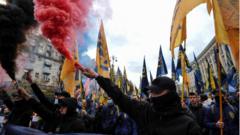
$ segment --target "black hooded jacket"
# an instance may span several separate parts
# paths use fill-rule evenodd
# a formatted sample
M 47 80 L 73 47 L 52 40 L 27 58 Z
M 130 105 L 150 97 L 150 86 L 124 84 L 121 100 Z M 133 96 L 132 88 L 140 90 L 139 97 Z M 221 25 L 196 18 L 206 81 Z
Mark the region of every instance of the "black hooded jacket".
M 32 109 L 28 104 L 26 100 L 22 99 L 18 101 L 13 102 L 7 93 L 1 90 L 0 97 L 3 101 L 6 106 L 7 106 L 10 111 L 10 113 L 8 117 L 7 116 L 8 122 L 6 123 L 16 125 L 28 127 L 31 120 L 33 111 Z
M 50 110 L 52 111 L 56 111 L 57 107 L 57 106 L 53 104 L 55 103 L 50 102 L 48 98 L 46 98 L 46 97 L 39 87 L 36 83 L 32 83 L 31 86 L 32 89 L 34 93 L 40 101 L 41 103 L 42 104 Z
M 78 117 L 77 112 L 73 109 L 75 108 L 68 107 L 68 109 L 71 108 L 67 113 L 66 115 L 61 115 L 60 113 L 51 111 L 43 105 L 36 101 L 35 99 L 31 98 L 29 101 L 30 104 L 34 111 L 47 122 L 50 122 L 55 125 L 52 126 L 57 128 L 55 130 L 54 132 L 59 133 L 68 133 L 85 132 L 86 130 L 86 128 L 84 122 Z
M 36 83 L 32 83 L 31 86 L 32 89 L 34 93 L 37 97 L 42 105 L 46 107 L 49 111 L 54 112 L 58 113 L 57 112 L 57 108 L 58 106 L 51 102 L 49 100 L 44 94 Z M 53 132 L 56 128 L 56 124 L 54 122 L 56 121 L 47 121 L 49 122 L 44 121 L 43 124 L 43 131 L 48 132 Z
M 137 124 L 139 130 L 139 134 L 142 135 L 201 135 L 201 129 L 193 119 L 186 115 L 181 111 L 180 103 L 173 104 L 165 108 L 164 111 L 159 112 L 155 111 L 155 110 L 151 104 L 134 100 L 132 100 L 122 93 L 117 86 L 112 83 L 109 79 L 100 76 L 96 78 L 96 79 L 98 83 L 113 100 L 115 104 L 117 104 L 122 111 L 126 113 L 132 118 L 134 119 Z

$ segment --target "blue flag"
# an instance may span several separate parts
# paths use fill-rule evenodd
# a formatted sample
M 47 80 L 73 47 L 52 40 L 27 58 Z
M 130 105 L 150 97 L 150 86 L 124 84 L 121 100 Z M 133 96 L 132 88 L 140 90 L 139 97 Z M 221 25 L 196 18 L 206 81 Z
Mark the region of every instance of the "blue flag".
M 197 90 L 196 90 L 198 94 L 201 94 L 202 92 L 202 86 L 203 86 L 201 82 L 203 81 L 199 80 L 199 77 L 197 72 L 195 70 L 194 74 L 195 84 Z
M 174 60 L 172 57 L 172 79 L 176 81 L 177 79 L 179 82 L 179 77 L 177 73 L 176 72 Z
M 159 55 L 158 62 L 157 72 L 156 77 L 158 77 L 162 75 L 164 75 L 168 73 L 165 61 L 163 55 L 162 50 L 160 45 Z
M 202 77 L 200 70 L 199 64 L 196 57 L 194 53 L 192 54 L 194 54 L 194 58 L 196 65 L 197 68 L 196 69 L 194 73 L 195 83 L 195 84 L 197 91 L 198 94 L 202 93 L 203 85 L 204 87 Z
M 208 89 L 209 91 L 213 91 L 216 90 L 216 82 L 214 78 L 213 71 L 213 69 L 210 65 L 207 59 L 206 58 L 207 65 L 207 69 L 208 73 L 207 71 L 208 75 Z
M 230 67 L 234 66 L 232 59 L 230 50 L 229 49 L 228 45 L 224 45 L 224 47 L 226 52 L 227 62 L 226 60 L 228 67 Z
M 192 68 L 188 59 L 185 53 L 185 50 L 182 46 L 181 44 L 179 47 L 178 57 L 176 71 L 176 73 L 179 77 L 182 73 L 181 68 L 181 55 L 184 55 L 184 57 L 186 65 L 186 70 L 187 72 L 191 72 Z
M 239 76 L 236 69 L 234 68 L 236 67 L 231 67 L 231 68 L 227 75 L 227 82 L 230 88 L 231 87 L 236 88 L 237 90 L 237 86 L 239 85 Z
M 182 45 L 180 45 L 178 53 L 177 66 L 175 72 L 176 70 L 176 75 L 179 76 L 181 76 L 182 73 L 181 68 L 181 57 L 183 50 Z
M 151 83 L 153 80 L 153 78 L 150 70 L 150 77 Z
M 221 84 L 222 86 L 226 83 L 227 79 L 227 77 L 226 72 L 225 72 L 221 62 L 218 56 L 218 52 L 219 54 L 218 50 L 219 51 L 215 46 L 214 50 L 214 54 L 215 60 L 217 66 L 217 70 L 220 70 L 221 74 Z M 219 62 L 220 64 L 219 68 L 217 64 Z
M 141 85 L 141 89 L 143 93 L 147 95 L 147 94 L 144 90 L 143 92 L 144 88 L 145 88 L 150 85 L 149 84 L 149 83 L 147 75 L 147 70 L 146 65 L 145 58 L 144 56 L 143 67 L 142 72 Z

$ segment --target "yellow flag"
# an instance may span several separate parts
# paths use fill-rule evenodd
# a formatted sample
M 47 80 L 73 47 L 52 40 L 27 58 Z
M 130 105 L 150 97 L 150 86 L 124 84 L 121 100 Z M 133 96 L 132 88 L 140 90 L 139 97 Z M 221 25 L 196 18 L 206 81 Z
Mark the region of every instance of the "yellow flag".
M 229 44 L 228 34 L 227 33 L 224 25 L 223 20 L 217 0 L 213 0 L 213 10 L 214 18 L 215 30 L 215 34 L 216 42 L 222 44 Z
M 172 56 L 174 56 L 174 48 L 178 47 L 186 38 L 186 30 L 183 30 L 185 26 L 186 29 L 186 22 L 183 21 L 186 20 L 186 15 L 193 9 L 199 5 L 206 2 L 208 0 L 178 0 L 176 4 L 172 21 L 171 31 L 170 44 L 170 49 L 172 53 Z M 185 37 L 183 36 L 185 33 Z
M 76 48 L 75 52 L 75 56 L 74 60 L 65 59 L 64 62 L 61 72 L 60 80 L 61 79 L 63 81 L 64 87 L 65 88 L 67 92 L 69 92 L 71 96 L 74 96 L 74 91 L 76 87 L 75 74 L 76 74 L 75 72 L 75 68 L 74 63 L 78 61 L 78 52 Z
M 103 23 L 101 22 L 100 28 L 98 36 L 97 50 L 96 59 L 97 72 L 102 76 L 108 78 L 110 77 L 110 70 L 109 72 L 110 65 L 110 61 L 109 57 L 107 44 L 104 30 Z

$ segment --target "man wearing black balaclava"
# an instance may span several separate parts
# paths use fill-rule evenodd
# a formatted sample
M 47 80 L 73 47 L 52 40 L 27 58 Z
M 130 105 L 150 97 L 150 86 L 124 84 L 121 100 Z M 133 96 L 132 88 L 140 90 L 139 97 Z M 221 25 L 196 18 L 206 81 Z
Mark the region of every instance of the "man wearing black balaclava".
M 100 76 L 91 69 L 87 68 L 83 73 L 85 75 L 90 78 L 95 78 L 99 84 L 112 99 L 116 105 L 118 105 L 121 110 L 126 113 L 132 118 L 134 119 L 137 124 L 139 131 L 139 135 L 201 135 L 201 129 L 193 119 L 183 113 L 182 110 L 180 101 L 179 97 L 176 92 L 176 86 L 174 81 L 167 77 L 159 77 L 152 81 L 152 85 L 146 88 L 149 93 L 150 102 L 142 102 L 135 100 L 130 99 L 130 98 L 122 93 L 116 85 L 111 82 L 111 80 Z

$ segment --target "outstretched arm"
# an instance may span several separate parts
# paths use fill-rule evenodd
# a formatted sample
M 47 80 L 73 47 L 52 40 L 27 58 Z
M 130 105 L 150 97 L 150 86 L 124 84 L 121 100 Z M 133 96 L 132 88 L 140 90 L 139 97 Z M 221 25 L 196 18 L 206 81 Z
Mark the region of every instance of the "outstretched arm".
M 31 87 L 34 93 L 43 105 L 45 106 L 49 109 L 53 111 L 54 111 L 55 107 L 53 103 L 52 103 L 46 98 L 44 94 L 36 83 L 33 83 L 32 78 L 30 72 L 28 72 L 27 75 L 26 79 L 31 85 Z
M 37 101 L 33 98 L 32 97 L 27 91 L 23 89 L 19 89 L 18 91 L 20 96 L 26 100 L 29 106 L 31 106 L 31 107 L 34 111 L 35 112 L 38 114 L 40 114 L 38 115 L 44 119 L 44 120 L 49 121 L 55 120 L 57 116 L 56 117 L 56 113 L 53 113 L 55 112 L 51 110 L 46 107 L 42 104 Z
M 111 97 L 115 104 L 119 106 L 122 111 L 126 113 L 138 123 L 142 125 L 146 122 L 146 117 L 142 117 L 145 116 L 146 116 L 148 112 L 148 105 L 145 104 L 135 100 L 130 99 L 130 98 L 123 94 L 119 88 L 114 84 L 112 83 L 110 79 L 100 76 L 92 70 L 87 68 L 83 74 L 90 78 L 96 78 L 96 79 L 98 83 L 104 90 L 108 95 L 110 97 Z

